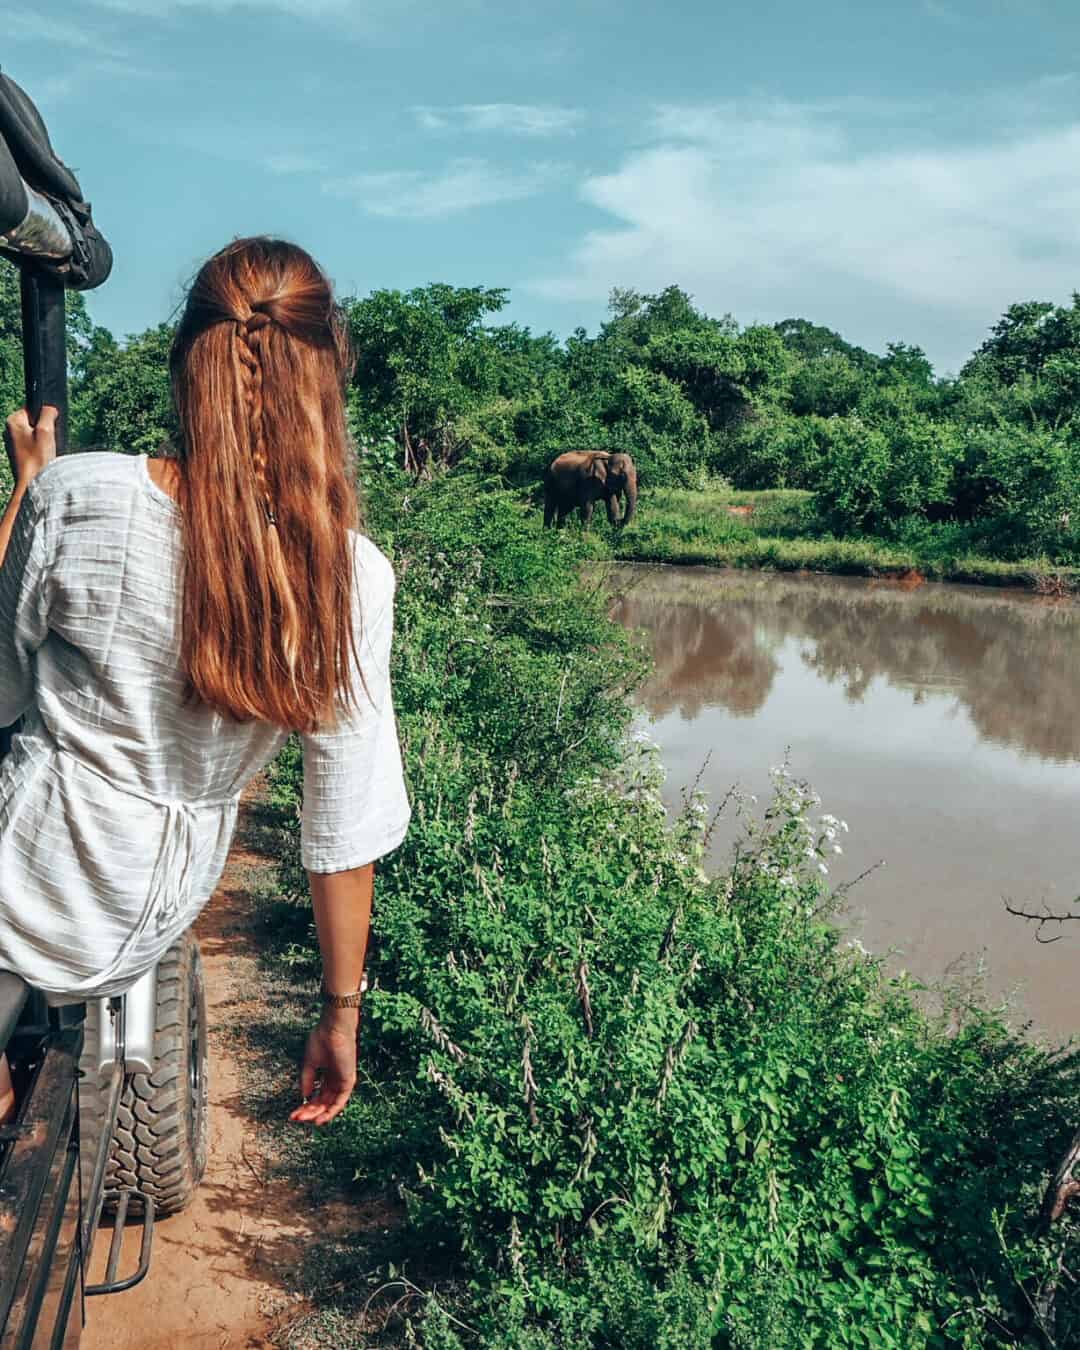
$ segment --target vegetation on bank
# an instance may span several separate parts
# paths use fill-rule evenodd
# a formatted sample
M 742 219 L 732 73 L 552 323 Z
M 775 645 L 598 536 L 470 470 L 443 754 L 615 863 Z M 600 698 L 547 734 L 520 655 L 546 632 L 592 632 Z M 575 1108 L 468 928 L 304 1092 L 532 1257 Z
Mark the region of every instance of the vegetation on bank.
M 611 531 L 597 521 L 613 557 L 627 561 L 692 564 L 791 571 L 803 570 L 863 576 L 901 576 L 917 573 L 929 579 L 996 585 L 1022 585 L 1062 595 L 1080 589 L 1080 566 L 1063 565 L 1046 556 L 1006 560 L 979 553 L 984 542 L 973 528 L 949 523 L 911 522 L 887 536 L 862 534 L 838 537 L 817 519 L 813 494 L 804 490 L 737 491 L 722 481 L 693 488 L 656 488 L 649 494 L 644 508 L 625 531 Z
M 388 1251 L 363 1245 L 328 1301 L 338 1343 L 372 1344 L 529 1348 L 882 1347 L 1069 1345 L 1080 1336 L 1078 1299 L 1057 1273 L 1080 1256 L 1076 1223 L 1068 1214 L 1043 1233 L 1037 1215 L 1050 1173 L 1080 1116 L 1080 1057 L 1029 1044 L 994 1015 L 959 998 L 938 1017 L 920 1010 L 911 988 L 842 936 L 826 873 L 845 831 L 785 767 L 777 767 L 775 799 L 759 807 L 743 802 L 747 838 L 732 864 L 711 878 L 701 868 L 713 806 L 692 794 L 679 821 L 669 825 L 659 798 L 656 759 L 631 734 L 626 693 L 642 673 L 641 655 L 606 620 L 603 598 L 576 580 L 590 539 L 575 530 L 540 534 L 514 493 L 477 494 L 454 475 L 420 487 L 379 477 L 370 482 L 372 531 L 393 556 L 400 579 L 394 678 L 415 818 L 405 845 L 380 868 L 363 1042 L 364 1081 L 339 1128 L 311 1142 L 311 1167 L 352 1178 L 357 1194 L 400 1196 L 407 1214 Z M 318 968 L 293 826 L 284 838 L 275 965 L 315 980 Z M 301 792 L 299 759 L 290 752 L 275 768 L 275 794 L 289 815 Z M 1032 1321 L 1055 1288 L 1055 1325 Z
M 580 328 L 564 340 L 497 320 L 509 297 L 502 289 L 435 284 L 407 292 L 380 290 L 342 302 L 359 359 L 349 390 L 350 420 L 368 470 L 397 466 L 422 479 L 450 469 L 532 493 L 546 464 L 563 449 L 588 446 L 626 449 L 637 462 L 642 492 L 642 522 L 625 543 L 627 557 L 722 559 L 737 565 L 810 566 L 831 571 L 913 566 L 930 575 L 991 579 L 1037 574 L 1072 578 L 1080 560 L 1080 299 L 1065 307 L 1035 300 L 1011 305 L 957 376 L 938 376 L 920 348 L 898 341 L 877 355 L 804 318 L 742 328 L 733 317 L 704 315 L 676 285 L 655 295 L 613 290 L 609 318 L 592 337 Z M 167 380 L 168 323 L 120 341 L 90 319 L 81 297 L 74 296 L 69 321 L 72 433 L 76 443 L 152 454 L 175 433 Z M 760 500 L 777 489 L 802 491 L 797 530 L 728 518 L 724 495 L 709 488 L 719 480 Z M 18 305 L 13 268 L 0 266 L 0 399 L 9 407 L 21 398 Z

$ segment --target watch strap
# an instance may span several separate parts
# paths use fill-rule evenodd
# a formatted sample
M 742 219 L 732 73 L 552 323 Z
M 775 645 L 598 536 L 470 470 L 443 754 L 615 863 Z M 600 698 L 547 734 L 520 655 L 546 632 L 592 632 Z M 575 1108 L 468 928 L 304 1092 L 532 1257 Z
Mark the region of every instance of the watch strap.
M 324 1006 L 336 1008 L 352 1008 L 360 1006 L 362 998 L 368 987 L 366 973 L 362 978 L 359 989 L 353 992 L 345 994 L 337 994 L 329 992 L 324 985 L 321 991 L 321 999 Z

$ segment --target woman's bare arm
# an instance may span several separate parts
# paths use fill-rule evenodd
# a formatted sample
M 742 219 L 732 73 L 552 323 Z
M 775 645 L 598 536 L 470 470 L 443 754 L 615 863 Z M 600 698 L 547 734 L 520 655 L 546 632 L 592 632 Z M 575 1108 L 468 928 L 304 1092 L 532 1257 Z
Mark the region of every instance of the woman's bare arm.
M 7 420 L 4 438 L 14 482 L 14 488 L 0 521 L 0 565 L 6 555 L 18 509 L 29 483 L 56 454 L 55 428 L 58 410 L 50 404 L 42 408 L 37 424 L 31 427 L 25 408 L 13 413 Z
M 374 864 L 337 873 L 308 873 L 322 963 L 324 987 L 333 994 L 349 994 L 359 989 L 363 974 L 373 891 Z M 335 1118 L 347 1103 L 356 1081 L 356 1043 L 360 1010 L 356 1008 L 324 1008 L 320 1021 L 309 1036 L 301 1069 L 300 1088 L 304 1103 L 290 1114 L 292 1120 L 321 1125 Z
M 7 553 L 18 510 L 30 482 L 56 454 L 55 427 L 59 410 L 51 405 L 44 405 L 35 427 L 31 425 L 26 410 L 22 409 L 12 414 L 7 420 L 4 438 L 14 483 L 13 491 L 0 520 L 0 566 Z M 0 1053 L 0 1125 L 14 1117 L 15 1099 L 7 1057 Z
M 358 990 L 363 974 L 373 892 L 374 863 L 362 867 L 335 873 L 308 873 L 309 882 L 323 968 L 323 986 L 333 994 L 346 994 Z

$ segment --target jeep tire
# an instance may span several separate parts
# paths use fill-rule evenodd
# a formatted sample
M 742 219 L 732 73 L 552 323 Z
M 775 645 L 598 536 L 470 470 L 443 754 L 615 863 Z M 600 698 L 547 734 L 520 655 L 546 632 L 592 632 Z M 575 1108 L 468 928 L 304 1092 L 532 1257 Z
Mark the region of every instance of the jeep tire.
M 121 1190 L 135 1190 L 152 1199 L 158 1216 L 177 1213 L 188 1205 L 206 1169 L 208 1145 L 207 1025 L 203 971 L 197 942 L 189 931 L 166 952 L 157 969 L 153 1074 L 129 1073 L 122 1091 L 105 1178 L 104 1210 L 114 1210 Z M 106 1105 L 107 1085 L 87 1075 L 80 1085 L 80 1109 L 83 1116 L 84 1186 L 95 1154 L 88 1135 L 96 1140 Z M 85 1062 L 90 1062 L 98 1044 L 98 1003 L 87 1008 Z

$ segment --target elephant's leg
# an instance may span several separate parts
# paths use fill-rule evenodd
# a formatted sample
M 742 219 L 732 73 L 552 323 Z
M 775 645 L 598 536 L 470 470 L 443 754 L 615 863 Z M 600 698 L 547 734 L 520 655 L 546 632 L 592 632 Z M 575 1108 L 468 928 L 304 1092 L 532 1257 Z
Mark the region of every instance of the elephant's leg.
M 620 522 L 620 516 L 617 507 L 617 494 L 613 493 L 606 498 L 606 505 L 608 520 L 612 526 L 618 526 Z
M 572 508 L 570 504 L 560 501 L 558 505 L 557 526 L 562 527 L 568 514 Z
M 590 523 L 593 511 L 594 503 L 591 498 L 581 503 L 580 510 L 580 516 L 582 521 L 586 526 Z
M 549 492 L 545 494 L 544 511 L 544 528 L 550 527 L 553 523 L 556 515 L 557 505 L 554 494 Z

